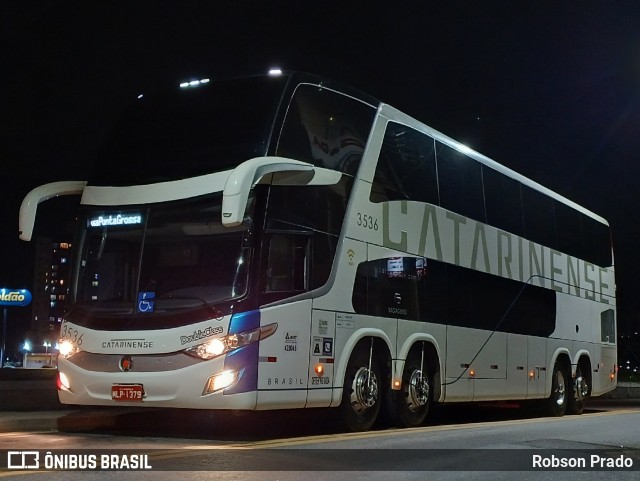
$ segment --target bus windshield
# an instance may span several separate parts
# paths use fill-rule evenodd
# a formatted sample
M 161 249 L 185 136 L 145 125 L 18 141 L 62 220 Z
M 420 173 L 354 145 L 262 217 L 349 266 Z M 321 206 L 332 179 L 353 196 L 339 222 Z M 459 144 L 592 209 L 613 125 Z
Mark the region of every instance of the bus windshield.
M 149 316 L 157 313 L 206 307 L 241 297 L 246 293 L 251 250 L 250 241 L 250 217 L 238 228 L 223 227 L 220 221 L 221 194 L 213 198 L 201 199 L 134 209 L 114 210 L 89 210 L 81 221 L 81 231 L 76 262 L 75 307 L 80 307 L 102 317 L 138 314 Z
M 108 186 L 140 185 L 182 179 L 231 169 L 248 159 L 266 154 L 276 113 L 287 77 L 275 77 L 255 76 L 241 79 L 214 81 L 194 87 L 181 88 L 165 94 L 142 96 L 121 118 L 98 157 L 90 184 Z

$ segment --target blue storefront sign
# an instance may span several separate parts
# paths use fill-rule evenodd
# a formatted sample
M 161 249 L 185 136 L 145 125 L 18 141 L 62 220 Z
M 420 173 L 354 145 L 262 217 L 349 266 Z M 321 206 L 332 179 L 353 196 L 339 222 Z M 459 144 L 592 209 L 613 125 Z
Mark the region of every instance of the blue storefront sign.
M 5 306 L 22 307 L 26 306 L 30 304 L 32 300 L 32 295 L 29 290 L 23 289 L 18 289 L 0 288 L 0 306 Z

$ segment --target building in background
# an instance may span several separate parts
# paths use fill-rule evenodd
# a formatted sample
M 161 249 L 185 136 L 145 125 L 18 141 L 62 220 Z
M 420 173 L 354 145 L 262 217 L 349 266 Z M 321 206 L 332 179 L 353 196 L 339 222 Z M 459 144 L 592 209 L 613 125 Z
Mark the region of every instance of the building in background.
M 37 239 L 35 254 L 32 313 L 30 331 L 34 337 L 33 341 L 34 345 L 47 341 L 56 343 L 60 326 L 67 306 L 69 270 L 72 246 L 71 242 L 55 242 L 50 238 L 44 237 Z

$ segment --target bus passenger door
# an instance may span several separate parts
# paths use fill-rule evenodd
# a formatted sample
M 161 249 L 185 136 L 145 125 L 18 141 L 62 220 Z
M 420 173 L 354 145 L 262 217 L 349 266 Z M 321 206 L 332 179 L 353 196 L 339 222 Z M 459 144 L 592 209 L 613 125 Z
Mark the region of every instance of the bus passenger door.
M 307 390 L 309 382 L 309 335 L 311 331 L 311 315 L 312 303 L 311 299 L 287 301 L 308 291 L 311 253 L 311 235 L 307 232 L 280 230 L 267 230 L 263 244 L 263 276 L 261 280 L 261 305 L 272 305 L 261 310 L 261 325 L 277 324 L 277 330 L 274 335 L 260 341 L 258 376 L 258 409 L 305 407 Z
M 260 345 L 258 369 L 258 402 L 257 409 L 270 409 L 305 407 L 308 378 L 309 345 L 307 341 L 310 329 L 311 319 L 311 300 L 303 300 L 261 310 L 261 326 L 277 323 L 277 329 L 274 335 L 260 341 Z

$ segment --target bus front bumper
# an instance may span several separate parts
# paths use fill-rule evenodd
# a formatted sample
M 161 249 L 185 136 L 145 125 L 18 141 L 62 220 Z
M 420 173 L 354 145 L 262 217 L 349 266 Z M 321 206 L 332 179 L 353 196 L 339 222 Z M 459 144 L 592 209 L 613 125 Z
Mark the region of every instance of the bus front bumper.
M 202 409 L 225 409 L 252 410 L 256 408 L 257 391 L 229 393 L 243 373 L 224 369 L 224 355 L 220 358 L 198 363 L 181 369 L 150 372 L 108 372 L 90 371 L 79 366 L 67 359 L 60 358 L 58 364 L 58 396 L 62 404 L 82 405 L 156 407 Z

